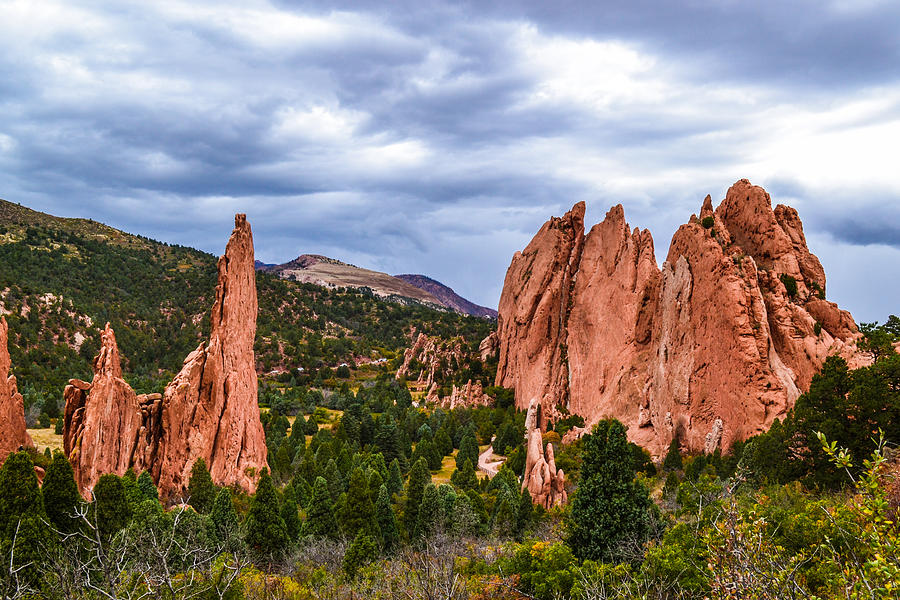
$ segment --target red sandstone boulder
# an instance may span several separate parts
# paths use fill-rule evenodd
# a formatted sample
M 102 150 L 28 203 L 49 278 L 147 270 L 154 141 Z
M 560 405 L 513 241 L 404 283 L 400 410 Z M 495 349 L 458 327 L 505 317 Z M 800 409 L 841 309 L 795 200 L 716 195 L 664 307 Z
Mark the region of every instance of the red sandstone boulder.
M 525 470 L 523 474 L 522 489 L 528 489 L 533 503 L 540 505 L 547 509 L 567 502 L 567 494 L 565 488 L 565 477 L 564 472 L 556 467 L 553 446 L 549 443 L 544 446 L 542 437 L 541 404 L 536 398 L 529 407 L 526 415 L 525 428 L 525 436 L 527 449 Z
M 627 426 L 629 438 L 660 456 L 676 434 L 689 451 L 714 451 L 767 429 L 775 418 L 783 418 L 829 354 L 840 354 L 858 365 L 855 341 L 859 334 L 850 314 L 824 299 L 825 275 L 819 260 L 809 252 L 799 218 L 795 210 L 780 205 L 774 209 L 766 192 L 743 179 L 732 186 L 717 209 L 707 196 L 699 213 L 675 233 L 663 268 L 657 267 L 650 233 L 628 227 L 621 205 L 610 210 L 604 221 L 583 235 L 583 204 L 578 204 L 563 219 L 550 219 L 523 252 L 513 256 L 501 298 L 497 332 L 501 349 L 496 384 L 516 388 L 516 405 L 523 410 L 537 400 L 551 419 L 560 405 L 585 417 L 588 427 L 602 418 L 615 416 Z M 787 286 L 792 278 L 796 291 Z
M 0 466 L 4 462 L 7 456 L 11 453 L 26 447 L 33 447 L 33 443 L 26 429 L 23 398 L 18 392 L 16 377 L 10 374 L 11 362 L 8 350 L 8 326 L 4 317 L 0 317 Z

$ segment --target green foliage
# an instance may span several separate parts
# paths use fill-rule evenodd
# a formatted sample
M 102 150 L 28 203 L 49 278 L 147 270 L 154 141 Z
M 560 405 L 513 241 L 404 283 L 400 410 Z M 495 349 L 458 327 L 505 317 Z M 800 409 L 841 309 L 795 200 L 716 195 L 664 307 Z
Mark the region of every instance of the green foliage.
M 298 506 L 295 498 L 286 498 L 281 506 L 280 514 L 285 525 L 285 530 L 287 534 L 287 538 L 290 543 L 294 543 L 299 539 L 301 528 L 301 522 L 299 517 Z
M 893 347 L 893 343 L 900 340 L 900 320 L 892 314 L 887 323 L 883 326 L 879 326 L 878 322 L 864 323 L 860 323 L 859 329 L 863 336 L 858 343 L 859 349 L 872 355 L 873 359 L 876 363 L 885 358 L 896 355 L 896 352 Z
M 466 461 L 470 461 L 473 465 L 478 463 L 479 450 L 477 441 L 473 433 L 467 433 L 462 439 L 460 443 L 459 450 L 456 457 L 456 467 L 461 470 Z
M 216 535 L 219 541 L 225 543 L 228 549 L 233 551 L 235 546 L 239 540 L 240 526 L 237 514 L 234 507 L 231 490 L 228 488 L 222 488 L 218 493 L 215 499 L 210 516 L 214 529 Z
M 671 441 L 666 455 L 663 462 L 663 469 L 670 472 L 683 469 L 683 463 L 680 451 L 680 442 L 677 435 Z
M 144 499 L 158 501 L 159 497 L 158 490 L 151 476 L 148 471 L 144 471 L 137 477 L 137 485 Z
M 628 446 L 632 453 L 633 464 L 636 471 L 640 473 L 643 473 L 649 477 L 654 477 L 657 473 L 656 465 L 653 462 L 650 453 L 645 449 L 633 443 L 629 442 Z
M 93 505 L 97 527 L 102 537 L 107 540 L 123 529 L 130 523 L 132 515 L 132 509 L 127 497 L 125 487 L 121 478 L 113 474 L 105 474 L 100 476 L 97 483 L 93 489 L 94 500 Z
M 81 498 L 74 477 L 74 472 L 71 465 L 66 457 L 60 450 L 54 452 L 52 461 L 45 475 L 42 488 L 44 504 L 48 519 L 54 528 L 63 533 L 75 533 L 79 522 L 76 516 L 76 510 L 80 504 Z
M 407 496 L 404 511 L 404 524 L 407 534 L 411 539 L 415 537 L 418 520 L 418 512 L 423 500 L 426 485 L 431 483 L 431 476 L 427 464 L 424 459 L 420 459 L 414 464 L 410 473 L 407 485 Z
M 511 557 L 501 559 L 499 563 L 503 572 L 518 575 L 521 588 L 537 600 L 554 600 L 558 598 L 567 598 L 578 576 L 579 567 L 578 562 L 570 547 L 562 543 L 537 542 L 533 544 L 524 544 L 516 546 Z
M 188 486 L 189 504 L 200 514 L 207 514 L 211 509 L 217 493 L 216 487 L 213 482 L 205 461 L 201 456 L 194 463 L 192 467 Z
M 375 511 L 367 479 L 363 470 L 358 467 L 351 474 L 347 491 L 346 500 L 341 511 L 340 520 L 343 531 L 348 539 L 354 539 L 359 531 L 369 535 L 375 534 L 373 530 Z
M 787 274 L 782 274 L 778 277 L 784 286 L 788 297 L 793 299 L 797 296 L 798 292 L 798 288 L 796 279 L 792 276 Z
M 41 560 L 41 552 L 52 539 L 44 523 L 47 518 L 41 493 L 32 462 L 26 451 L 9 454 L 0 470 L 0 557 L 2 557 L 3 567 L 0 573 L 10 574 L 10 570 L 21 570 L 21 577 L 28 584 L 33 586 L 39 577 L 37 568 Z
M 440 523 L 442 516 L 442 509 L 437 487 L 433 483 L 429 482 L 425 487 L 423 492 L 422 501 L 417 512 L 417 519 L 413 537 L 417 539 L 420 538 L 428 538 L 436 532 Z
M 264 469 L 258 484 L 256 493 L 251 500 L 249 512 L 247 517 L 245 538 L 248 547 L 261 556 L 271 558 L 284 551 L 288 545 L 289 541 L 286 524 L 280 514 L 278 500 L 271 477 Z
M 356 536 L 347 551 L 342 562 L 342 567 L 347 576 L 351 579 L 355 577 L 359 568 L 371 562 L 376 558 L 378 553 L 377 546 L 371 535 L 360 531 Z
M 458 488 L 462 490 L 477 490 L 479 486 L 479 482 L 473 465 L 471 461 L 467 459 L 464 463 L 462 469 L 455 469 L 451 476 L 451 483 Z
M 701 224 L 704 228 L 709 229 L 713 227 L 715 223 L 714 217 L 712 216 L 707 216 L 702 219 Z
M 306 510 L 306 517 L 301 530 L 302 535 L 317 538 L 336 538 L 339 534 L 339 529 L 335 517 L 333 503 L 327 482 L 323 477 L 317 477 L 313 486 L 312 496 Z
M 585 559 L 614 561 L 618 559 L 618 545 L 628 542 L 640 544 L 645 540 L 649 530 L 651 501 L 647 490 L 642 483 L 634 480 L 635 474 L 632 463 L 632 454 L 627 445 L 624 426 L 616 420 L 604 420 L 597 424 L 589 435 L 584 436 L 584 457 L 579 485 L 572 501 L 567 540 L 576 556 Z
M 376 520 L 380 534 L 381 546 L 385 552 L 389 552 L 396 548 L 399 543 L 399 532 L 395 514 L 391 506 L 389 494 L 386 486 L 382 485 L 379 489 L 378 496 L 375 505 L 375 514 Z

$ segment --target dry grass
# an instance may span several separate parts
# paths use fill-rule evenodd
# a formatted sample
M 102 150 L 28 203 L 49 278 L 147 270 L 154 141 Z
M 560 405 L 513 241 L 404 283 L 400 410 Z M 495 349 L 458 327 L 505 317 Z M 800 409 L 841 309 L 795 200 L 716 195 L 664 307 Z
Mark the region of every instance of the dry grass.
M 451 455 L 443 458 L 442 465 L 440 469 L 435 473 L 432 474 L 432 480 L 435 485 L 439 485 L 445 483 L 450 483 L 450 479 L 453 472 L 456 468 L 455 458 L 459 450 L 454 449 Z
M 54 427 L 42 429 L 27 429 L 28 433 L 31 437 L 37 449 L 41 452 L 46 448 L 50 448 L 51 452 L 56 449 L 63 450 L 63 436 L 54 433 Z

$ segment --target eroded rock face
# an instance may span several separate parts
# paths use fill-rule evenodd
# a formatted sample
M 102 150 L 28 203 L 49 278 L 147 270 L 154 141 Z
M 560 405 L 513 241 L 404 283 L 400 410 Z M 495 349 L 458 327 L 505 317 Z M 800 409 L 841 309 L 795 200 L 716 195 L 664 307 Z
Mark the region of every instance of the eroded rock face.
M 101 475 L 107 473 L 122 475 L 132 466 L 138 473 L 148 467 L 143 461 L 144 449 L 140 434 L 144 424 L 143 404 L 147 402 L 147 396 L 138 396 L 123 378 L 119 352 L 114 332 L 108 322 L 101 334 L 100 352 L 94 360 L 94 376 L 91 383 L 71 379 L 64 391 L 65 406 L 64 423 L 64 451 L 72 464 L 76 483 L 86 499 Z
M 257 380 L 253 347 L 256 332 L 257 302 L 252 232 L 244 214 L 238 214 L 225 253 L 218 261 L 218 282 L 212 312 L 209 345 L 202 344 L 186 358 L 182 369 L 166 389 L 162 397 L 161 439 L 151 470 L 162 493 L 170 497 L 186 490 L 193 463 L 201 456 L 206 461 L 213 481 L 220 485 L 237 484 L 250 492 L 254 491 L 259 473 L 266 465 L 267 450 L 257 402 Z
M 553 419 L 559 404 L 584 417 L 588 424 L 613 416 L 627 425 L 629 438 L 660 457 L 676 433 L 689 451 L 714 450 L 768 429 L 775 418 L 782 418 L 828 356 L 837 353 L 858 364 L 855 341 L 859 334 L 851 316 L 823 298 L 826 285 L 822 264 L 809 252 L 797 212 L 786 206 L 773 207 L 766 191 L 743 179 L 732 186 L 716 210 L 707 196 L 699 212 L 675 233 L 662 269 L 657 266 L 650 233 L 627 226 L 621 205 L 613 208 L 585 237 L 581 203 L 561 219 L 550 219 L 524 251 L 513 256 L 501 298 L 498 331 L 501 351 L 496 384 L 516 388 L 516 403 L 522 410 L 539 400 L 545 415 Z
M 553 446 L 549 443 L 544 446 L 542 437 L 541 404 L 536 398 L 528 408 L 525 424 L 525 435 L 527 451 L 526 458 L 526 464 L 523 476 L 522 489 L 528 489 L 533 503 L 540 505 L 547 509 L 567 502 L 567 493 L 565 489 L 565 476 L 563 470 L 556 467 Z
M 416 338 L 411 347 L 405 350 L 403 363 L 396 373 L 396 379 L 407 378 L 412 387 L 422 390 L 430 390 L 439 378 L 450 374 L 454 369 L 454 363 L 458 364 L 465 358 L 461 339 L 442 340 L 438 337 L 432 337 L 419 332 L 416 337 L 414 329 L 412 334 Z
M 137 472 L 150 471 L 164 499 L 177 500 L 187 489 L 191 467 L 198 458 L 204 458 L 214 482 L 220 485 L 236 484 L 253 493 L 260 470 L 266 466 L 266 449 L 257 400 L 257 382 L 253 349 L 256 327 L 257 304 L 252 233 L 244 215 L 238 214 L 224 255 L 218 261 L 218 277 L 209 344 L 201 345 L 185 359 L 182 369 L 162 394 L 137 395 L 123 379 L 115 336 L 108 324 L 102 335 L 101 351 L 94 362 L 94 377 L 91 383 L 71 379 L 65 390 L 64 448 L 75 469 L 76 481 L 86 497 L 101 473 L 123 474 L 130 466 Z
M 484 393 L 481 381 L 472 382 L 470 378 L 464 386 L 458 387 L 453 384 L 451 395 L 439 401 L 440 406 L 448 410 L 452 410 L 458 407 L 463 407 L 472 408 L 480 406 L 491 406 L 494 402 L 494 398 Z
M 0 466 L 9 454 L 26 447 L 33 447 L 33 443 L 26 429 L 23 398 L 17 389 L 17 382 L 15 376 L 10 375 L 11 361 L 8 349 L 8 326 L 5 318 L 0 317 Z

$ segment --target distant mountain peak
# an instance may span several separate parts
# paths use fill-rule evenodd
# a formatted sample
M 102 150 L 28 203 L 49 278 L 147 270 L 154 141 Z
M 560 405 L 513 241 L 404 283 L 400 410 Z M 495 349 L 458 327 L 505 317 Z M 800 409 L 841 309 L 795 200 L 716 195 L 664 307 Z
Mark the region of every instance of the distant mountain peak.
M 458 312 L 475 316 L 490 318 L 496 318 L 498 311 L 475 304 L 457 294 L 453 289 L 430 277 L 419 274 L 400 274 L 395 277 L 427 292 L 438 299 L 442 304 Z

